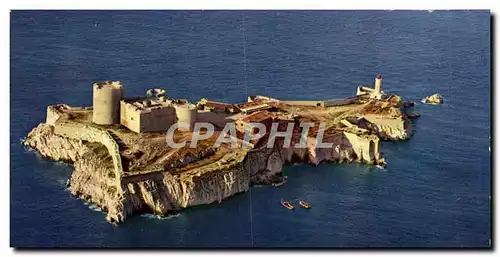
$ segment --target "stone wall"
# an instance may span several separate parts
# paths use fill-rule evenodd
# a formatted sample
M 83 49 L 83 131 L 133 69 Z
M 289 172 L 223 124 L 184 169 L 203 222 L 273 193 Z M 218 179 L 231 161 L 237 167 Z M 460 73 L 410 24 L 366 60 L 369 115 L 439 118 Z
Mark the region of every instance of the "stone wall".
M 175 123 L 177 119 L 175 109 L 172 107 L 163 107 L 161 108 L 152 109 L 141 112 L 140 121 L 141 124 L 140 133 L 145 132 L 149 132 L 166 131 Z
M 139 133 L 140 131 L 140 112 L 135 106 L 128 104 L 124 101 L 120 101 L 120 124 L 135 132 Z
M 283 104 L 289 105 L 306 106 L 320 107 L 324 107 L 325 105 L 324 101 L 296 101 L 292 100 L 280 101 L 282 100 L 278 101 Z
M 118 188 L 121 188 L 120 180 L 123 173 L 122 161 L 119 150 L 119 146 L 110 134 L 110 133 L 103 129 L 84 124 L 69 121 L 65 121 L 56 123 L 54 127 L 54 134 L 72 139 L 83 141 L 95 142 L 103 144 L 108 150 L 111 157 L 112 157 L 115 174 L 115 177 L 117 182 Z
M 149 132 L 166 131 L 170 128 L 171 125 L 175 123 L 177 118 L 176 113 L 174 107 L 168 107 L 164 106 L 159 108 L 154 108 L 143 110 L 131 104 L 121 101 L 120 116 L 120 123 L 124 126 L 137 133 Z
M 324 107 L 330 107 L 341 106 L 345 105 L 352 104 L 356 103 L 357 99 L 357 97 L 349 97 L 351 98 L 339 99 L 335 99 L 323 101 L 324 103 Z
M 360 159 L 360 161 L 371 163 L 375 159 L 380 159 L 379 148 L 379 141 L 380 141 L 378 137 L 374 135 L 368 135 L 360 136 L 353 133 L 343 132 L 344 135 L 351 145 L 354 151 Z
M 57 110 L 55 106 L 48 106 L 47 109 L 46 119 L 46 123 L 50 125 L 54 125 L 56 121 L 60 118 L 60 114 Z

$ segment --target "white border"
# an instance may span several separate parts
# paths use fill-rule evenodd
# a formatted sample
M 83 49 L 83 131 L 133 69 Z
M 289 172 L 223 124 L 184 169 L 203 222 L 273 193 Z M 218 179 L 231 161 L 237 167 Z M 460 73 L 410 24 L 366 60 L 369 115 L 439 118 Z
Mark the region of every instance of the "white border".
M 165 1 L 142 0 L 140 1 L 119 1 L 115 0 L 111 1 L 94 0 L 78 1 L 52 0 L 39 1 L 33 0 L 19 0 L 9 3 L 9 9 L 198 9 L 203 9 L 207 10 L 214 9 L 340 9 L 338 10 L 347 9 L 353 10 L 360 9 L 417 9 L 425 10 L 430 9 L 489 9 L 493 7 L 495 0 L 454 1 L 421 0 L 412 2 L 406 1 L 374 0 L 353 0 L 337 2 L 331 1 L 309 0 L 305 1 L 283 0 L 266 1 L 266 0 L 243 1 L 215 0 L 205 1 L 199 0 Z
M 500 9 L 498 0 L 450 1 L 420 0 L 411 2 L 407 1 L 375 0 L 352 0 L 339 2 L 311 0 L 298 1 L 286 0 L 270 1 L 256 0 L 244 2 L 215 0 L 200 1 L 184 0 L 180 1 L 164 2 L 146 0 L 136 1 L 116 1 L 88 0 L 82 1 L 48 0 L 36 1 L 17 0 L 9 3 L 2 2 L 1 21 L 2 19 L 1 34 L 3 38 L 0 42 L 2 46 L 2 80 L 3 84 L 1 97 L 3 98 L 1 102 L 10 115 L 10 87 L 9 78 L 10 33 L 9 28 L 10 24 L 9 9 L 16 9 L 155 9 L 258 9 L 335 9 L 340 10 L 379 9 L 391 10 L 404 9 L 434 10 L 439 9 L 491 9 L 495 16 L 495 29 L 500 32 L 498 24 Z M 5 184 L 1 187 L 3 202 L 9 210 L 1 212 L 2 220 L 2 231 L 1 238 L 4 247 L 2 252 L 8 256 L 19 253 L 7 248 L 10 244 L 10 202 L 10 192 L 9 188 L 10 180 L 10 123 L 5 118 L 0 120 L 4 131 L 1 138 L 1 162 L 4 167 L 1 171 L 8 176 L 1 181 Z M 418 256 L 424 254 L 431 256 L 437 255 L 437 253 L 427 252 L 423 253 L 403 252 L 380 252 L 379 254 Z M 42 254 L 80 254 L 96 256 L 105 255 L 100 252 L 45 252 Z M 130 255 L 145 254 L 134 251 L 120 251 L 122 252 L 105 253 L 116 255 Z M 184 254 L 234 254 L 233 252 L 190 252 Z M 293 254 L 304 254 L 304 252 L 282 252 L 260 253 L 264 255 Z M 366 252 L 335 252 L 336 255 L 360 255 Z M 455 252 L 439 252 L 442 254 L 454 256 L 471 253 L 469 252 Z M 498 60 L 498 40 L 495 40 L 495 60 Z M 495 147 L 495 159 L 500 161 L 500 151 Z M 499 111 L 495 103 L 495 120 L 499 120 Z M 147 252 L 147 254 L 165 256 L 163 252 Z M 495 90 L 495 98 L 499 99 L 500 90 Z M 499 71 L 498 66 L 494 66 L 494 71 L 498 77 Z M 495 185 L 499 185 L 498 173 L 495 177 Z M 496 132 L 495 146 L 497 146 L 499 139 Z M 495 199 L 498 199 L 498 190 L 495 190 Z M 314 252 L 318 254 L 331 254 L 327 252 Z M 495 227 L 495 239 L 499 236 Z M 255 254 L 251 253 L 239 252 L 237 254 Z

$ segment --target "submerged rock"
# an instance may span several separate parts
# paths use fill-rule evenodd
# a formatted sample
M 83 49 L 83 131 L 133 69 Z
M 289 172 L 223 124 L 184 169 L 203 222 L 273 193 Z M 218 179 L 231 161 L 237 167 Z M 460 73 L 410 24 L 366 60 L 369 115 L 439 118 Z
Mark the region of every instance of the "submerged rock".
M 445 101 L 443 101 L 443 97 L 438 93 L 434 94 L 430 96 L 427 96 L 424 100 L 425 103 L 430 104 L 441 104 Z
M 402 103 L 402 107 L 405 108 L 410 108 L 415 106 L 415 103 L 414 102 L 406 101 Z
M 420 113 L 416 112 L 412 113 L 407 114 L 407 117 L 411 119 L 414 119 L 420 117 Z

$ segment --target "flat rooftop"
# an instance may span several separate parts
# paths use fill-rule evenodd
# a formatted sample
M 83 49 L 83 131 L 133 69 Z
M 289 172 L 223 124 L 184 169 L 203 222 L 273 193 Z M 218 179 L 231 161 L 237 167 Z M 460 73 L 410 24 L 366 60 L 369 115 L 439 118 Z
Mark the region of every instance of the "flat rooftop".
M 154 96 L 156 97 L 145 97 L 133 98 L 123 99 L 122 101 L 126 103 L 134 106 L 140 110 L 147 110 L 165 107 L 171 107 L 172 105 L 172 101 L 164 97 L 158 97 Z

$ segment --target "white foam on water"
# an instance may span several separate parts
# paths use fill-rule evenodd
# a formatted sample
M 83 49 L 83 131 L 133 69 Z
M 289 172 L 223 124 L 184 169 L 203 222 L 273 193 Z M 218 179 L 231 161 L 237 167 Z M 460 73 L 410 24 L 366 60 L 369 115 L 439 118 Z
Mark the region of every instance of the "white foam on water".
M 94 211 L 101 212 L 102 212 L 102 209 L 94 205 L 89 205 L 89 209 Z
M 149 219 L 164 220 L 168 220 L 173 218 L 181 216 L 180 215 L 180 213 L 172 215 L 166 216 L 155 215 L 150 213 L 146 213 L 141 215 L 140 216 L 147 219 Z

